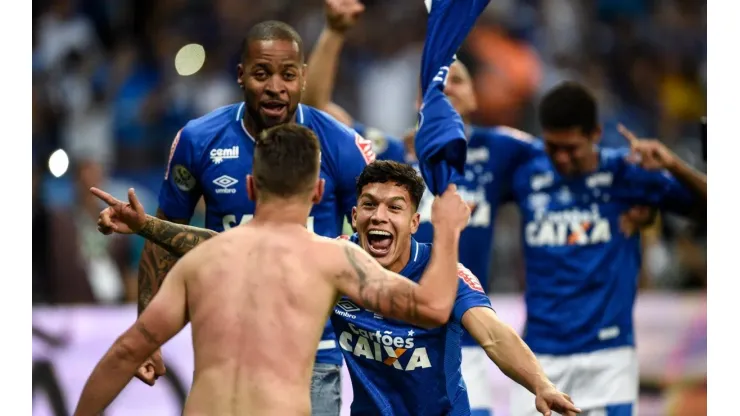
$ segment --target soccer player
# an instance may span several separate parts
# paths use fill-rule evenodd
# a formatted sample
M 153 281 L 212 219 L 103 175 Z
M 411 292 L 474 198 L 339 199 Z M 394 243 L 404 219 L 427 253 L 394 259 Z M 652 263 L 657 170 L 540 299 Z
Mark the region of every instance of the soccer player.
M 527 317 L 524 340 L 537 356 L 546 373 L 558 388 L 569 394 L 584 410 L 584 414 L 616 416 L 637 414 L 638 368 L 633 325 L 633 309 L 641 263 L 640 236 L 620 232 L 620 215 L 632 205 L 644 205 L 689 216 L 706 214 L 706 176 L 692 169 L 658 141 L 640 140 L 620 125 L 620 132 L 628 139 L 629 149 L 619 150 L 600 149 L 597 144 L 601 135 L 596 99 L 582 85 L 567 81 L 555 87 L 544 96 L 539 106 L 539 118 L 543 130 L 544 152 L 517 168 L 513 180 L 514 198 L 522 213 L 522 227 L 526 272 L 525 296 Z M 537 411 L 531 404 L 531 393 L 515 386 L 511 402 L 513 416 L 533 415 Z
M 356 120 L 340 106 L 331 101 L 340 53 L 345 40 L 346 32 L 353 27 L 359 17 L 364 10 L 363 4 L 358 0 L 325 0 L 326 25 L 322 31 L 308 60 L 307 77 L 309 81 L 303 96 L 303 103 L 325 111 L 344 124 L 353 128 L 362 136 L 371 142 L 374 150 L 379 160 L 395 160 L 403 163 L 406 158 L 403 142 L 398 138 L 388 135 L 376 128 L 366 126 Z
M 478 280 L 464 265 L 459 264 L 457 274 L 460 279 L 457 296 L 450 320 L 445 326 L 428 330 L 390 319 L 380 312 L 357 305 L 348 297 L 343 298 L 335 305 L 332 321 L 351 376 L 354 394 L 351 410 L 353 415 L 392 415 L 471 414 L 466 385 L 461 376 L 461 331 L 465 328 L 502 371 L 537 397 L 533 402 L 541 414 L 549 414 L 550 410 L 573 414 L 578 410 L 564 393 L 559 392 L 545 376 L 533 354 L 513 329 L 498 318 Z M 432 245 L 417 242 L 412 236 L 419 224 L 419 215 L 416 210 L 425 188 L 424 182 L 412 166 L 391 161 L 376 161 L 365 168 L 357 183 L 357 204 L 353 212 L 353 227 L 358 231 L 348 239 L 360 245 L 385 268 L 417 282 L 427 266 Z
M 350 214 L 354 201 L 354 184 L 363 167 L 375 158 L 370 142 L 324 113 L 300 103 L 305 83 L 305 70 L 302 40 L 293 28 L 283 22 L 267 21 L 252 26 L 243 43 L 242 59 L 238 67 L 238 86 L 244 90 L 244 102 L 220 108 L 198 119 L 190 121 L 178 134 L 173 143 L 159 199 L 158 217 L 185 224 L 189 223 L 196 203 L 203 196 L 206 206 L 206 228 L 219 232 L 249 221 L 254 216 L 255 204 L 248 198 L 244 181 L 251 170 L 255 139 L 265 128 L 291 122 L 306 126 L 318 135 L 322 151 L 321 176 L 326 182 L 326 191 L 322 201 L 313 207 L 306 224 L 308 229 L 322 236 L 335 237 L 341 234 L 342 219 Z M 317 346 L 313 404 L 314 415 L 338 415 L 341 406 L 340 383 L 341 354 L 328 321 L 324 336 Z M 147 241 L 141 260 L 139 283 L 139 312 L 143 311 L 167 272 L 177 259 L 152 243 Z M 151 385 L 164 368 L 158 351 L 140 370 L 139 376 Z
M 451 313 L 457 287 L 457 241 L 469 217 L 469 210 L 452 186 L 435 201 L 434 222 L 437 234 L 431 260 L 418 284 L 383 268 L 356 244 L 319 237 L 304 227 L 312 206 L 322 199 L 326 181 L 320 178 L 321 155 L 319 141 L 312 131 L 300 125 L 282 124 L 265 131 L 255 144 L 252 175 L 247 176 L 248 195 L 257 207 L 253 221 L 216 236 L 181 259 L 170 272 L 161 289 L 133 326 L 122 335 L 95 368 L 85 387 L 75 414 L 81 416 L 100 414 L 134 376 L 139 365 L 157 348 L 174 336 L 190 321 L 192 326 L 195 361 L 193 386 L 184 409 L 184 414 L 221 415 L 307 415 L 311 414 L 310 383 L 316 345 L 319 341 L 329 313 L 339 296 L 347 296 L 358 304 L 393 318 L 405 320 L 419 328 L 434 328 L 447 322 Z M 110 204 L 135 213 L 135 218 L 144 218 L 141 229 L 152 227 L 131 189 L 129 206 L 94 188 L 94 193 Z M 102 229 L 115 224 L 101 224 Z

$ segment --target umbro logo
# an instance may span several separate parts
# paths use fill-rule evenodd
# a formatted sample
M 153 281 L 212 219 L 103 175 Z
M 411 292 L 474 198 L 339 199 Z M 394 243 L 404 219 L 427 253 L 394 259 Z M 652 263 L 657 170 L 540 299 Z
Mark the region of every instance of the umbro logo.
M 214 191 L 218 194 L 235 194 L 237 190 L 231 187 L 239 182 L 238 180 L 226 175 L 223 175 L 213 180 L 213 183 L 221 188 Z
M 336 303 L 337 306 L 346 312 L 353 312 L 360 311 L 361 309 L 355 305 L 355 304 L 348 300 L 342 300 Z

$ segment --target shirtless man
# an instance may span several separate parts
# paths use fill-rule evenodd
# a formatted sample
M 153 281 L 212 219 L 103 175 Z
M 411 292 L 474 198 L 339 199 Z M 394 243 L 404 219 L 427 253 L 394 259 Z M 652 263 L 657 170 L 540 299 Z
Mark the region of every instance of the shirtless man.
M 135 374 L 139 365 L 153 352 L 191 322 L 195 355 L 194 382 L 183 413 L 189 415 L 310 415 L 310 382 L 315 350 L 324 326 L 339 296 L 344 295 L 366 308 L 426 328 L 439 326 L 447 323 L 455 301 L 458 282 L 456 271 L 459 234 L 469 219 L 469 209 L 452 186 L 434 202 L 435 237 L 432 258 L 419 284 L 386 270 L 358 246 L 349 242 L 319 237 L 304 228 L 311 206 L 320 200 L 324 190 L 323 180 L 319 179 L 320 153 L 318 139 L 309 129 L 296 124 L 286 124 L 271 128 L 256 142 L 253 171 L 247 178 L 249 196 L 257 202 L 254 220 L 203 242 L 176 263 L 162 287 L 134 325 L 118 338 L 93 371 L 82 393 L 75 415 L 97 415 L 115 398 Z M 118 207 L 119 212 L 135 210 L 144 217 L 139 233 L 150 231 L 155 218 L 143 216 L 143 209 L 131 189 L 129 205 Z M 102 232 L 134 232 L 125 226 L 101 219 L 99 226 Z M 93 187 L 92 192 L 110 204 L 125 204 Z

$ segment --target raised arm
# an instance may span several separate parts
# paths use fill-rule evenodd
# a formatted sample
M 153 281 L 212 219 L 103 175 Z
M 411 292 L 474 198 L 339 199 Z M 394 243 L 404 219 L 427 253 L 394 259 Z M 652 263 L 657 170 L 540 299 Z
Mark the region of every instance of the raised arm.
M 91 192 L 110 206 L 101 212 L 98 221 L 98 230 L 107 235 L 113 232 L 124 234 L 136 233 L 165 250 L 170 254 L 178 258 L 184 255 L 197 245 L 217 234 L 217 232 L 210 230 L 187 225 L 188 220 L 168 220 L 166 216 L 160 209 L 157 213 L 157 217 L 146 215 L 132 188 L 129 192 L 129 203 L 127 204 L 96 188 L 91 188 Z M 153 251 L 145 248 L 144 253 Z M 170 266 L 164 272 L 169 271 Z
M 696 217 L 705 217 L 707 209 L 707 176 L 693 168 L 667 148 L 664 144 L 656 140 L 649 140 L 639 139 L 625 127 L 619 124 L 618 130 L 627 140 L 630 146 L 633 157 L 639 157 L 640 165 L 648 174 L 633 173 L 634 180 L 655 184 L 656 182 L 664 186 L 660 189 L 650 189 L 647 198 L 659 206 L 681 213 Z M 667 171 L 670 175 L 662 175 L 661 170 Z M 674 186 L 678 183 L 682 186 Z
M 100 414 L 115 398 L 132 378 L 143 361 L 175 335 L 185 326 L 188 320 L 185 280 L 190 266 L 185 261 L 177 264 L 172 270 L 151 303 L 132 326 L 118 338 L 96 366 L 83 389 L 75 414 L 81 416 Z
M 326 0 L 325 7 L 327 23 L 320 36 L 309 58 L 307 74 L 308 82 L 302 97 L 302 102 L 327 112 L 345 125 L 351 126 L 352 118 L 342 108 L 331 102 L 340 54 L 344 43 L 346 30 L 353 26 L 359 14 L 364 10 L 364 6 L 358 1 Z
M 177 257 L 182 257 L 200 243 L 218 234 L 217 232 L 207 229 L 195 227 L 180 223 L 167 221 L 161 218 L 149 216 L 147 214 L 145 223 L 137 233 L 137 234 L 164 249 L 169 253 Z

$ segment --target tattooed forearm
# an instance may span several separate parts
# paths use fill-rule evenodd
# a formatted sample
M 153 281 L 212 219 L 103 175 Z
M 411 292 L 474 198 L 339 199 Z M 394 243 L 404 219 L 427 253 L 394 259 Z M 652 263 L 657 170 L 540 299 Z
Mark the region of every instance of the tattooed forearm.
M 359 297 L 366 308 L 389 316 L 412 321 L 419 318 L 419 314 L 416 287 L 410 284 L 399 284 L 399 282 L 405 283 L 407 282 L 391 279 L 379 265 L 369 263 L 375 260 L 360 256 L 358 252 L 348 245 L 344 248 L 345 256 L 352 267 L 352 271 L 346 271 L 340 278 L 357 279 Z
M 148 217 L 144 227 L 137 233 L 141 236 L 163 248 L 175 256 L 180 257 L 184 255 L 189 251 L 202 242 L 216 235 L 215 231 L 175 223 L 152 217 Z
M 149 303 L 160 286 L 165 276 L 174 265 L 178 258 L 159 247 L 150 241 L 146 241 L 139 265 L 138 282 L 138 314 L 140 315 Z

